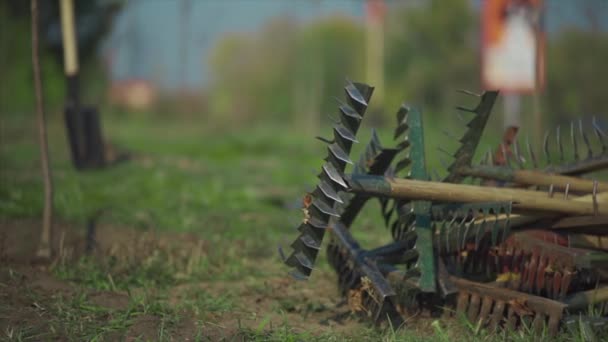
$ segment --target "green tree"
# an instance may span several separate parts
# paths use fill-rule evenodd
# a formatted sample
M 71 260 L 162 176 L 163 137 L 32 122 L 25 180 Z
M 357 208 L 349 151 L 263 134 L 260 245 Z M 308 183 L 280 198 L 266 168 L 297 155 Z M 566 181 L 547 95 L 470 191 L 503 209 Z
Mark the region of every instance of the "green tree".
M 455 90 L 460 89 L 479 90 L 479 62 L 477 42 L 478 40 L 476 15 L 467 0 L 444 1 L 432 0 L 425 4 L 403 6 L 392 11 L 387 20 L 386 47 L 387 45 L 386 58 L 387 108 L 396 108 L 404 100 L 422 106 L 426 111 L 437 112 L 454 106 L 458 101 Z
M 260 117 L 271 118 L 281 121 L 295 121 L 303 128 L 316 129 L 325 114 L 335 112 L 335 103 L 332 99 L 333 95 L 341 95 L 338 91 L 343 85 L 346 78 L 356 79 L 362 74 L 363 48 L 362 27 L 352 19 L 338 16 L 326 18 L 300 26 L 288 17 L 278 18 L 253 35 L 238 34 L 229 36 L 223 39 L 214 50 L 209 61 L 213 70 L 210 97 L 211 112 L 218 115 L 246 122 Z

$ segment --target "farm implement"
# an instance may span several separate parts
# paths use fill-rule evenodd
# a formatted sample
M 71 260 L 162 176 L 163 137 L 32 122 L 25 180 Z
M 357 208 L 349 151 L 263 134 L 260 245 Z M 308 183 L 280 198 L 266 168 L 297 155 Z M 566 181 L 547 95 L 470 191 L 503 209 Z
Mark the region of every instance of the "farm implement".
M 394 147 L 384 147 L 375 133 L 356 162 L 351 161 L 351 148 L 357 141 L 356 135 L 373 93 L 373 87 L 360 83 L 348 83 L 345 88 L 345 101 L 338 100 L 339 116 L 333 127 L 333 138 L 321 140 L 327 143 L 327 153 L 316 188 L 304 197 L 304 217 L 289 255 L 278 249 L 296 279 L 306 279 L 311 275 L 325 235 L 329 237 L 327 256 L 331 267 L 336 271 L 340 293 L 346 298 L 352 311 L 362 314 L 377 323 L 384 320 L 401 321 L 422 312 L 455 312 L 468 318 L 471 322 L 490 329 L 530 327 L 538 331 L 545 329 L 552 335 L 573 322 L 604 329 L 608 324 L 608 183 L 592 178 L 595 172 L 608 169 L 608 136 L 598 120 L 578 121 L 545 134 L 540 154 L 528 142 L 519 144 L 512 128 L 495 151 L 489 151 L 477 165 L 473 161 L 499 92 L 489 91 L 479 95 L 463 92 L 478 99 L 475 108 L 456 107 L 464 118 L 465 131 L 454 152 L 442 151 L 450 155 L 451 162 L 445 166 L 447 175 L 440 177 L 427 171 L 421 111 L 405 105 L 398 109 Z M 382 217 L 392 237 L 392 242 L 372 249 L 363 249 L 351 233 L 358 215 L 367 201 L 380 201 Z

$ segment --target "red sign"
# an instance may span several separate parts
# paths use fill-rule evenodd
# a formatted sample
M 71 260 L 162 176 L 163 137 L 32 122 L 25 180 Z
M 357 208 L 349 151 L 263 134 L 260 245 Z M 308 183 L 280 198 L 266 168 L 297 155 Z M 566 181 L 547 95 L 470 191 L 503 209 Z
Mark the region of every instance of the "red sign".
M 375 22 L 382 23 L 386 12 L 386 7 L 383 0 L 368 0 L 366 3 L 366 13 L 367 17 L 370 22 Z
M 544 35 L 542 31 L 542 0 L 484 0 L 482 14 L 482 83 L 485 89 L 497 89 L 510 92 L 520 93 L 533 92 L 544 84 Z

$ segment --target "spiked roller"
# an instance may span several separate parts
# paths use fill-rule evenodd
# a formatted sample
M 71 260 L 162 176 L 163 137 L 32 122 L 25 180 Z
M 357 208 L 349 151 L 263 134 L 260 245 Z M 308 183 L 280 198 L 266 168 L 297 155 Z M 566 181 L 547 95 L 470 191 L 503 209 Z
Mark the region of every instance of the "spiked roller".
M 310 275 L 326 228 L 330 228 L 330 240 L 327 251 L 329 262 L 337 274 L 340 293 L 347 298 L 352 310 L 366 314 L 376 323 L 388 316 L 393 321 L 428 310 L 451 307 L 475 323 L 492 329 L 530 327 L 539 330 L 546 327 L 552 335 L 558 334 L 561 322 L 570 322 L 573 314 L 585 315 L 585 308 L 594 307 L 601 317 L 585 319 L 589 326 L 600 327 L 603 320 L 608 321 L 608 251 L 605 228 L 608 224 L 607 182 L 580 177 L 581 175 L 608 168 L 608 138 L 595 118 L 591 123 L 591 133 L 586 132 L 581 120 L 544 137 L 544 160 L 537 159 L 534 148 L 527 143 L 523 149 L 516 139 L 517 128 L 509 128 L 495 153 L 489 153 L 480 166 L 471 164 L 499 92 L 490 91 L 483 93 L 475 109 L 457 108 L 474 115 L 470 120 L 449 165 L 446 178 L 431 177 L 426 167 L 422 115 L 416 108 L 403 105 L 397 111 L 396 148 L 383 148 L 375 132 L 350 174 L 344 173 L 361 119 L 371 95 L 371 87 L 358 84 L 348 84 L 346 104 L 340 104 L 341 117 L 334 128 L 334 139 L 322 139 L 328 143 L 328 155 L 316 189 L 305 200 L 306 217 L 299 229 L 301 234 L 292 245 L 294 251 L 285 261 L 296 277 L 305 278 Z M 383 219 L 391 232 L 393 242 L 370 249 L 363 249 L 353 236 L 354 222 L 365 204 L 374 197 L 380 201 Z M 462 184 L 466 178 L 483 178 L 482 185 Z M 566 131 L 570 134 L 569 140 L 562 137 Z
M 333 140 L 328 140 L 328 154 L 319 177 L 319 183 L 315 190 L 305 199 L 305 209 L 307 214 L 303 222 L 299 227 L 300 235 L 292 244 L 293 252 L 289 257 L 285 258 L 283 252 L 279 250 L 286 264 L 294 269 L 291 274 L 298 279 L 305 279 L 310 275 L 331 217 L 339 217 L 334 204 L 343 202 L 339 194 L 346 186 L 343 176 L 346 165 L 352 163 L 348 157 L 353 143 L 356 141 L 355 136 L 367 107 L 374 88 L 364 84 L 350 83 L 345 87 L 346 99 L 346 104 L 339 101 L 340 120 L 333 128 Z

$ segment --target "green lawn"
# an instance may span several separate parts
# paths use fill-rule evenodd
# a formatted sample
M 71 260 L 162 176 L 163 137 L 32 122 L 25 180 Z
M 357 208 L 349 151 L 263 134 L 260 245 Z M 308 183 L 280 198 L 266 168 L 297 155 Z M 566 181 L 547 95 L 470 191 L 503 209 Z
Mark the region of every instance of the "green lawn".
M 326 151 L 323 144 L 293 126 L 259 123 L 232 129 L 209 127 L 201 120 L 111 115 L 105 119 L 104 133 L 114 145 L 131 152 L 132 160 L 103 170 L 76 172 L 70 165 L 63 128 L 57 118 L 50 120 L 50 139 L 57 225 L 84 234 L 86 221 L 102 209 L 97 232 L 99 239 L 108 238 L 107 254 L 77 259 L 64 258 L 48 268 L 53 276 L 71 289 L 66 292 L 51 293 L 28 288 L 18 294 L 22 300 L 0 310 L 0 336 L 9 340 L 115 340 L 143 331 L 141 339 L 164 340 L 200 340 L 221 338 L 255 340 L 407 340 L 491 340 L 495 339 L 530 340 L 535 339 L 525 332 L 494 336 L 457 320 L 426 320 L 409 328 L 393 327 L 376 328 L 350 318 L 343 325 L 319 324 L 320 320 L 331 316 L 340 299 L 333 287 L 334 277 L 322 255 L 310 282 L 291 282 L 277 254 L 277 245 L 287 246 L 296 236 L 295 228 L 303 217 L 298 205 L 303 193 L 313 188 Z M 7 117 L 2 119 L 0 142 L 0 216 L 5 227 L 15 222 L 35 222 L 41 216 L 42 191 L 34 121 Z M 390 234 L 382 226 L 378 204 L 371 203 L 357 221 L 354 234 L 366 246 L 374 246 L 389 239 Z M 452 146 L 438 128 L 444 124 L 432 121 L 426 128 L 430 167 L 440 169 L 434 148 L 439 145 Z M 0 286 L 15 287 L 34 276 L 14 265 L 8 264 L 2 267 Z M 7 317 L 21 305 L 29 305 L 27 310 L 48 315 L 45 322 L 20 323 Z M 124 296 L 125 305 L 108 306 L 94 300 L 100 291 L 111 292 L 114 301 Z M 363 124 L 353 160 L 370 137 L 370 127 Z M 390 147 L 392 127 L 379 132 L 384 144 Z M 330 127 L 322 130 L 329 136 Z

